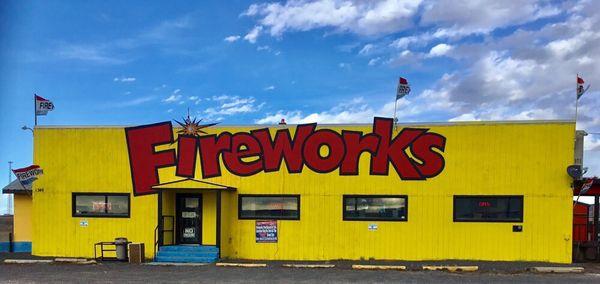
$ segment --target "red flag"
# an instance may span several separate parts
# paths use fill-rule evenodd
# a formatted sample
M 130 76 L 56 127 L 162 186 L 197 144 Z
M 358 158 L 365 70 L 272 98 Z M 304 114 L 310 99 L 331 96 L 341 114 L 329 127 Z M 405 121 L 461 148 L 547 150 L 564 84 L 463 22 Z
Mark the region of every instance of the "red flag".
M 399 81 L 397 89 L 396 100 L 397 100 L 407 95 L 410 91 L 410 87 L 407 80 L 405 78 L 401 77 L 399 77 Z
M 589 88 L 590 86 L 589 83 L 587 87 L 583 87 L 585 82 L 581 77 L 577 76 L 577 90 L 576 88 L 577 96 L 577 101 Z

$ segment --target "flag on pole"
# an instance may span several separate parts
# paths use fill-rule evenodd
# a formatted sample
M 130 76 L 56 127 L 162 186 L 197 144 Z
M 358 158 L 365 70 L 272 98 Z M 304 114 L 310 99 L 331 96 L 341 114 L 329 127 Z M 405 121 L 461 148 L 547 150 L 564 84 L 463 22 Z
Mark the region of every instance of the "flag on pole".
M 585 82 L 581 77 L 577 76 L 577 99 L 578 99 L 589 89 L 591 85 L 589 83 L 587 87 L 584 87 L 584 84 Z
M 31 189 L 32 183 L 36 180 L 39 175 L 43 174 L 43 170 L 37 165 L 32 165 L 30 166 L 25 168 L 15 169 L 13 171 L 17 178 L 24 188 L 29 189 Z
M 581 187 L 579 194 L 584 194 L 591 189 L 592 186 L 594 182 L 594 179 L 591 178 L 587 180 Z
M 37 95 L 35 95 L 35 112 L 36 116 L 39 115 L 45 115 L 49 112 L 47 111 L 51 111 L 55 108 L 52 102 L 44 98 Z
M 401 77 L 400 76 L 397 89 L 396 100 L 400 99 L 410 93 L 410 86 L 405 78 Z

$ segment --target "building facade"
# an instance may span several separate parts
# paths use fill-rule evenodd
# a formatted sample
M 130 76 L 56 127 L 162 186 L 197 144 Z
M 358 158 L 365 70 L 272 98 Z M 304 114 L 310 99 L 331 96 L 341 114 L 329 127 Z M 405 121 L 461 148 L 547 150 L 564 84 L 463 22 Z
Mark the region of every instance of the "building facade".
M 153 258 L 156 248 L 173 244 L 199 244 L 219 247 L 220 258 L 278 260 L 436 260 L 457 259 L 466 260 L 571 262 L 572 226 L 572 181 L 564 169 L 573 163 L 575 124 L 571 121 L 484 122 L 402 125 L 394 126 L 391 119 L 375 118 L 373 124 L 343 125 L 216 126 L 202 128 L 175 128 L 168 122 L 136 127 L 114 127 L 40 126 L 35 129 L 34 162 L 45 170 L 33 186 L 32 224 L 32 254 L 42 256 L 93 257 L 95 243 L 121 237 L 146 245 L 146 258 Z

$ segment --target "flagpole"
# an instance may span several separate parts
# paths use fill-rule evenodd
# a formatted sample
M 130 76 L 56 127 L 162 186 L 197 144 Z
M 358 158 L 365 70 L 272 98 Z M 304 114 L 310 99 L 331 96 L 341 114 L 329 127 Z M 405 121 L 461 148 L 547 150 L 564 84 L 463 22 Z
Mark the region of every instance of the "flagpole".
M 575 125 L 577 128 L 578 112 L 578 92 L 579 82 L 578 84 L 579 76 L 577 72 L 576 83 L 576 100 L 575 117 Z
M 397 116 L 396 118 L 397 112 L 397 96 L 395 96 L 394 113 L 393 117 L 394 129 L 395 131 L 397 128 Z
M 34 103 L 34 129 L 36 125 L 37 127 L 37 119 L 36 104 L 36 95 L 34 92 L 34 101 L 33 99 Z

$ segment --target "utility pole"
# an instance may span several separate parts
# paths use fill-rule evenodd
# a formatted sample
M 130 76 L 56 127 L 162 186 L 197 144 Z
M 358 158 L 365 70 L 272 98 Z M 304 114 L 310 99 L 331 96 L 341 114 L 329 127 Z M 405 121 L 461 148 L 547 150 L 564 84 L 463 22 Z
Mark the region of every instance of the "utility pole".
M 7 203 L 7 212 L 10 216 L 11 215 L 13 214 L 12 207 L 12 202 L 13 194 L 9 194 L 8 196 Z M 9 170 L 8 175 L 9 173 L 8 183 L 10 184 L 12 181 L 12 166 L 13 162 L 12 161 L 8 161 L 9 166 Z

